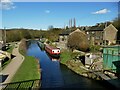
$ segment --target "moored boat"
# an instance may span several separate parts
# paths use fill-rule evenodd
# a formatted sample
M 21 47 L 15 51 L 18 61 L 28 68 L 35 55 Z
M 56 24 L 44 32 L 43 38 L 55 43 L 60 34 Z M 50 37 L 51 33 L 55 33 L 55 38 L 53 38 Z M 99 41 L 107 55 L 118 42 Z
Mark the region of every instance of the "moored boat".
M 58 55 L 56 56 L 60 55 L 60 49 L 49 45 L 47 44 L 46 43 L 45 48 L 46 52 L 53 56 L 55 56 Z

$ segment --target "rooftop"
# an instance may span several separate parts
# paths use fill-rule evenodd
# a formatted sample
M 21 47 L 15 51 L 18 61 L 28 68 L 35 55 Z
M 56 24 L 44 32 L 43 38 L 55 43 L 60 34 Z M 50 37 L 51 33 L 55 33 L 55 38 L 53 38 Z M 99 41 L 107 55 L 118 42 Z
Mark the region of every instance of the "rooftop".
M 60 34 L 58 35 L 68 35 L 73 31 L 69 29 L 68 29 L 66 30 L 65 30 Z

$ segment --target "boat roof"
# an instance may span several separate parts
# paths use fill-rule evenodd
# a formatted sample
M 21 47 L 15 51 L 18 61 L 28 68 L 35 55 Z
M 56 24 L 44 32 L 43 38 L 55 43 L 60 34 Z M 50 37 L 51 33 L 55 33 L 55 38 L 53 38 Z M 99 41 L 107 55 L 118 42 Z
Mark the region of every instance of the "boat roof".
M 51 46 L 47 44 L 46 45 L 47 47 L 53 49 L 59 49 L 59 48 L 52 46 Z

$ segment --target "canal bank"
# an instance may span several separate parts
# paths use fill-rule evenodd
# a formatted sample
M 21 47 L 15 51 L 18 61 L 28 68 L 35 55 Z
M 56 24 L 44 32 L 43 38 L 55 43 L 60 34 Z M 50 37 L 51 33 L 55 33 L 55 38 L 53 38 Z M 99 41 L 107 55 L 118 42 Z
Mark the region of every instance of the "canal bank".
M 72 51 L 66 50 L 61 50 L 61 58 L 60 56 L 61 60 L 60 63 L 66 66 L 74 72 L 85 77 L 88 77 L 88 74 L 84 73 L 88 71 L 81 62 L 80 60 L 75 60 L 75 57 L 79 54 L 77 53 L 73 53 Z
M 71 70 L 69 69 L 64 65 L 60 64 L 59 60 L 55 59 L 54 60 L 50 58 L 44 50 L 42 51 L 38 46 L 36 42 L 32 42 L 34 43 L 31 43 L 27 51 L 27 53 L 29 56 L 33 56 L 39 59 L 40 63 L 41 73 L 41 88 L 68 88 L 74 88 L 89 89 L 96 89 L 100 88 L 105 90 L 109 88 L 107 87 L 106 86 L 102 84 L 98 81 L 83 77 L 83 76 L 77 74 Z
M 81 62 L 81 61 L 76 59 L 73 57 L 72 56 L 73 53 L 71 51 L 71 54 L 68 50 L 66 54 L 66 51 L 62 51 L 61 59 L 62 59 L 60 63 L 66 66 L 68 67 L 66 68 L 68 68 L 77 74 L 82 76 L 85 77 L 95 80 L 97 80 L 101 81 L 105 84 L 112 88 L 116 89 L 120 88 L 119 85 L 120 85 L 119 80 L 120 82 L 119 78 L 115 77 L 110 78 L 110 77 L 105 74 L 101 71 L 95 71 L 91 69 L 86 68 Z M 67 54 L 67 58 L 66 56 Z
M 10 68 L 9 66 L 9 71 L 11 71 L 13 72 L 12 69 L 17 69 L 18 70 L 14 73 L 12 74 L 14 74 L 13 78 L 12 78 L 10 83 L 6 83 L 2 86 L 4 86 L 3 88 L 4 90 L 9 89 L 28 89 L 39 88 L 40 86 L 40 77 L 41 79 L 40 67 L 39 60 L 32 56 L 28 56 L 27 53 L 27 47 L 26 40 L 23 40 L 20 42 L 19 49 L 18 46 L 14 49 L 17 49 L 17 52 L 15 53 L 21 54 L 14 57 L 16 59 L 12 61 L 17 63 L 12 64 Z M 19 66 L 19 69 L 15 68 L 13 68 L 11 67 L 16 67 Z M 19 56 L 22 54 L 23 57 Z M 22 62 L 22 63 L 19 62 L 23 61 Z M 9 74 L 8 75 L 9 77 Z

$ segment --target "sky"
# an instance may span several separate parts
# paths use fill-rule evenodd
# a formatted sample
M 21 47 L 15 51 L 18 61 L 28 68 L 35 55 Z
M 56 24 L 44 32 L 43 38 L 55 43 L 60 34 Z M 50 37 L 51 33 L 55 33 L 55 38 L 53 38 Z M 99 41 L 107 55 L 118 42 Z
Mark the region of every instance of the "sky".
M 0 24 L 0 28 L 5 28 L 3 27 L 10 28 L 23 28 L 36 29 L 40 30 L 41 29 L 48 29 L 48 26 L 53 25 L 53 27 L 62 28 L 65 26 L 63 25 L 67 25 L 69 24 L 69 20 L 75 18 L 76 20 L 76 26 L 89 26 L 94 25 L 97 23 L 114 20 L 118 15 L 118 2 L 12 2 L 8 0 L 8 2 L 3 2 L 2 4 L 2 8 L 0 7 L 1 8 L 0 17 L 3 17 L 1 18 L 0 18 L 2 22 Z

